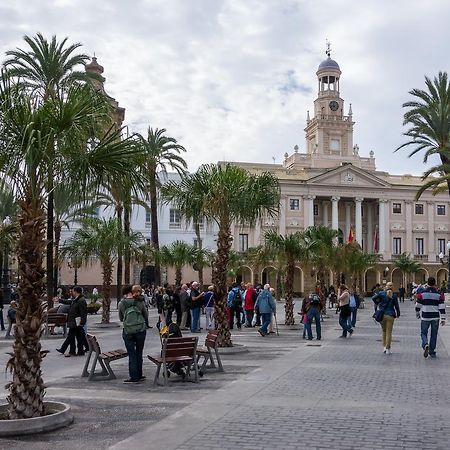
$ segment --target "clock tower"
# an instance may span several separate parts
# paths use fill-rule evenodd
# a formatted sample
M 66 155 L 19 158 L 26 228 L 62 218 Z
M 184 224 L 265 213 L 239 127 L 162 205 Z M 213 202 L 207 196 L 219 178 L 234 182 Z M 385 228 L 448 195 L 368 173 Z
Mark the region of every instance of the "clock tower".
M 341 71 L 338 63 L 331 58 L 329 44 L 326 52 L 327 58 L 319 66 L 316 74 L 318 78 L 318 95 L 314 103 L 314 115 L 311 119 L 308 110 L 307 125 L 305 129 L 306 135 L 306 144 L 307 152 L 312 155 L 329 155 L 331 159 L 353 156 L 353 126 L 351 105 L 347 116 L 343 114 L 344 105 L 344 101 L 340 96 L 340 81 Z

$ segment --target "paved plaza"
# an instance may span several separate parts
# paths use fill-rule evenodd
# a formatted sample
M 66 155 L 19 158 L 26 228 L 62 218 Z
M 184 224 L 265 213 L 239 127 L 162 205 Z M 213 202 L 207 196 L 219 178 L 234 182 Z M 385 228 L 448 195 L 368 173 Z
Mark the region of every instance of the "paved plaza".
M 286 449 L 448 449 L 450 426 L 449 394 L 450 390 L 450 327 L 441 327 L 437 359 L 425 359 L 419 349 L 418 323 L 412 302 L 401 303 L 402 317 L 394 324 L 394 339 L 391 356 L 383 355 L 379 326 L 372 321 L 370 308 L 359 311 L 359 320 L 353 336 L 345 340 L 337 338 L 340 334 L 336 316 L 332 310 L 325 321 L 322 341 L 302 341 L 298 326 L 288 329 L 280 325 L 280 336 L 261 337 L 253 330 L 234 331 L 233 341 L 246 347 L 248 352 L 222 356 L 226 373 L 207 373 L 199 384 L 171 380 L 168 388 L 152 386 L 152 377 L 155 369 L 147 360 L 144 364 L 148 382 L 131 386 L 121 383 L 127 375 L 126 359 L 113 364 L 118 380 L 90 382 L 80 377 L 83 362 L 82 358 L 63 358 L 54 351 L 60 341 L 54 338 L 43 340 L 43 347 L 52 350 L 44 362 L 44 375 L 48 388 L 46 397 L 71 403 L 75 416 L 75 423 L 68 428 L 38 436 L 0 440 L 0 448 L 11 449 L 157 449 Z M 119 328 L 109 329 L 95 329 L 93 317 L 89 317 L 91 332 L 96 334 L 105 350 L 122 346 Z M 145 353 L 156 353 L 160 340 L 153 328 L 148 335 Z M 10 341 L 1 340 L 1 363 L 5 362 Z

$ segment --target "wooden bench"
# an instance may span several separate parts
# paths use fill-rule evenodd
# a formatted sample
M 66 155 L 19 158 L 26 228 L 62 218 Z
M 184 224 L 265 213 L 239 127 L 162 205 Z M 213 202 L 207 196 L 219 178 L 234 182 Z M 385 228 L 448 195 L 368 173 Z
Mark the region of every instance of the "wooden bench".
M 200 373 L 204 373 L 208 367 L 208 369 L 216 369 L 220 372 L 224 372 L 223 366 L 220 357 L 218 350 L 218 330 L 212 330 L 208 332 L 205 341 L 205 345 L 197 348 L 197 363 L 202 356 L 204 359 L 202 365 L 200 369 Z M 214 351 L 217 364 L 217 368 L 213 357 L 213 351 Z M 209 366 L 205 366 L 209 360 L 210 362 Z
M 98 342 L 95 336 L 90 334 L 86 334 L 89 350 L 81 377 L 88 377 L 88 381 L 104 380 L 117 379 L 110 365 L 111 362 L 127 357 L 128 355 L 127 350 L 119 349 L 102 353 Z M 94 372 L 98 361 L 102 369 L 101 372 Z M 93 354 L 93 359 L 90 371 L 88 369 L 90 360 Z
M 50 332 L 51 334 L 50 327 L 53 331 L 56 326 L 62 326 L 63 328 L 63 335 L 66 336 L 67 334 L 67 314 L 63 313 L 47 313 L 45 321 L 45 335 L 48 336 Z
M 168 364 L 173 363 L 183 363 L 187 368 L 187 375 L 190 375 L 191 366 L 194 366 L 195 377 L 194 382 L 198 383 L 198 370 L 196 350 L 198 342 L 198 337 L 189 337 L 173 338 L 163 338 L 161 354 L 160 356 L 152 356 L 148 355 L 149 360 L 156 364 L 157 368 L 154 380 L 154 384 L 160 384 L 158 383 L 161 367 L 163 367 L 164 385 L 167 385 L 169 375 L 168 372 Z

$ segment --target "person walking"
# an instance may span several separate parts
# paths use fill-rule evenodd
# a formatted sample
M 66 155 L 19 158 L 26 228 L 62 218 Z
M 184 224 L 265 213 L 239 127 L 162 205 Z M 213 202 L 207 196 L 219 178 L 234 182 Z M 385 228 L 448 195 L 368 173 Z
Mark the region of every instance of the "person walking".
M 358 309 L 360 305 L 360 299 L 358 294 L 357 293 L 356 289 L 353 289 L 349 294 L 349 301 L 350 315 L 350 319 L 349 317 L 351 327 L 355 327 L 356 326 L 356 322 Z
M 399 293 L 398 297 L 400 302 L 404 302 L 405 300 L 405 295 L 406 291 L 402 284 L 399 288 Z
M 444 325 L 446 320 L 446 313 L 444 301 L 444 294 L 436 289 L 436 281 L 434 277 L 429 277 L 427 283 L 427 287 L 415 296 L 417 297 L 415 308 L 417 318 L 421 320 L 421 342 L 423 351 L 423 355 L 426 359 L 429 356 L 435 359 L 436 355 L 436 347 L 439 324 Z M 431 329 L 430 338 L 428 341 L 428 330 Z
M 187 285 L 185 284 L 184 283 L 181 287 L 179 295 L 180 301 L 181 317 L 181 321 L 180 328 L 183 330 L 188 330 L 187 325 L 187 320 L 190 308 L 189 307 L 188 300 L 189 296 L 187 290 Z
M 215 310 L 214 305 L 214 287 L 215 286 L 211 285 L 208 287 L 208 291 L 204 294 L 204 302 L 206 318 L 206 330 L 214 330 L 215 328 L 214 311 Z
M 73 300 L 60 299 L 59 301 L 64 304 L 69 304 L 70 307 L 67 318 L 67 326 L 69 329 L 68 336 L 60 348 L 55 350 L 64 355 L 69 346 L 69 352 L 65 357 L 76 356 L 83 356 L 85 353 L 85 349 L 88 345 L 83 327 L 87 324 L 87 304 L 83 294 L 83 289 L 79 286 L 74 286 L 71 291 L 73 296 Z M 78 353 L 76 350 L 76 345 L 78 348 Z
M 227 301 L 228 306 L 230 310 L 230 315 L 229 326 L 230 330 L 233 329 L 234 321 L 234 315 L 236 318 L 237 326 L 240 331 L 241 327 L 241 314 L 240 314 L 242 307 L 242 296 L 241 291 L 238 285 L 235 282 L 228 294 Z
M 252 323 L 254 312 L 254 306 L 256 301 L 257 295 L 256 291 L 253 287 L 251 283 L 247 283 L 247 288 L 245 292 L 244 304 L 244 308 L 246 316 L 245 327 L 252 327 Z
M 393 293 L 393 286 L 392 282 L 388 282 L 385 287 L 384 291 L 379 291 L 372 299 L 378 309 L 382 310 L 384 313 L 381 323 L 382 333 L 382 341 L 384 349 L 384 354 L 392 354 L 391 350 L 392 336 L 394 321 L 396 318 L 400 317 L 400 310 L 397 295 Z
M 263 337 L 268 334 L 268 327 L 270 323 L 271 316 L 276 310 L 276 305 L 272 295 L 270 292 L 270 284 L 265 284 L 263 289 L 258 296 L 256 302 L 255 307 L 260 313 L 262 322 L 262 326 L 257 330 Z
M 312 332 L 312 321 L 315 320 L 316 330 L 316 339 L 321 341 L 321 325 L 320 308 L 320 304 L 321 300 L 319 294 L 315 293 L 311 293 L 308 298 L 309 298 L 308 306 L 309 304 L 308 310 L 306 314 L 307 318 L 306 323 L 306 329 L 308 337 L 307 336 L 308 341 L 313 339 Z
M 345 284 L 341 284 L 338 290 L 339 319 L 339 323 L 343 331 L 341 336 L 338 337 L 342 338 L 346 338 L 348 333 L 350 336 L 353 334 L 353 330 L 349 321 L 350 315 L 351 317 L 351 312 L 349 304 L 349 300 L 350 296 L 348 288 Z
M 135 383 L 145 380 L 142 370 L 143 362 L 143 352 L 146 336 L 146 327 L 147 311 L 143 302 L 136 299 L 140 292 L 140 286 L 128 286 L 123 287 L 122 294 L 124 298 L 119 302 L 119 318 L 123 325 L 123 330 L 122 335 L 128 353 L 129 363 L 129 378 L 125 379 L 123 383 Z M 133 295 L 133 287 L 135 287 Z
M 195 281 L 191 284 L 190 298 L 191 310 L 192 315 L 191 326 L 191 333 L 201 333 L 200 326 L 200 310 L 203 305 L 203 301 L 204 293 L 199 291 L 199 283 Z

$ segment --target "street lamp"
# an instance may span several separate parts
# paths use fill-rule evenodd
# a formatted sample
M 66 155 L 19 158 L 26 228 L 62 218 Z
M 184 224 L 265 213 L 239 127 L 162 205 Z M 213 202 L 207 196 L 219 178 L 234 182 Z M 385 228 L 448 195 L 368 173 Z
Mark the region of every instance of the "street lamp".
M 439 255 L 439 258 L 442 264 L 447 264 L 448 268 L 447 279 L 447 293 L 450 293 L 450 239 L 447 243 L 447 254 L 448 252 L 447 258 L 447 262 L 444 261 L 445 256 L 442 251 Z

